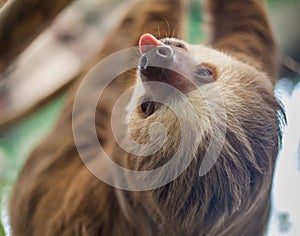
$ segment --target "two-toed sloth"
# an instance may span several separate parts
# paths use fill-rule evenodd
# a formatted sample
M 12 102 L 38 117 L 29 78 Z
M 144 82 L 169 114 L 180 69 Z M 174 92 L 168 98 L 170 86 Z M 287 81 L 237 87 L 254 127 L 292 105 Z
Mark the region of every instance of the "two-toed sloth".
M 84 105 L 74 113 L 73 106 L 80 80 L 71 92 L 53 130 L 32 153 L 21 171 L 11 196 L 10 205 L 10 221 L 13 235 L 43 236 L 70 235 L 209 235 L 213 236 L 244 235 L 255 236 L 264 234 L 268 221 L 273 170 L 281 139 L 281 127 L 284 120 L 284 114 L 272 91 L 277 78 L 277 51 L 263 0 L 203 0 L 206 24 L 210 34 L 209 46 L 193 45 L 172 37 L 183 38 L 186 0 L 150 0 L 136 2 L 114 32 L 108 37 L 94 63 L 117 51 L 139 45 L 139 59 L 134 70 L 122 74 L 107 87 L 98 101 L 95 113 L 86 112 Z M 142 189 L 133 188 L 143 178 L 135 180 L 124 175 L 124 180 L 130 188 L 119 189 L 97 178 L 88 168 L 95 160 L 96 169 L 118 186 L 120 175 L 105 166 L 104 156 L 98 155 L 84 130 L 93 115 L 97 138 L 107 155 L 119 165 L 136 173 L 142 173 L 164 167 L 176 157 L 177 164 L 156 175 L 152 182 L 144 180 L 153 187 Z M 121 138 L 128 132 L 132 142 L 117 143 L 112 128 L 112 114 L 114 106 L 123 92 L 136 85 L 126 106 L 118 109 L 119 119 L 125 128 L 116 130 Z M 73 136 L 72 119 L 76 121 L 82 131 L 79 140 L 84 140 L 81 147 L 76 146 Z M 168 178 L 169 174 L 174 177 L 164 184 L 153 185 Z M 81 161 L 78 149 L 88 157 Z M 99 81 L 106 76 L 104 71 L 98 74 Z M 133 142 L 142 149 L 131 147 Z M 84 95 L 87 99 L 90 95 L 87 90 Z M 139 157 L 139 151 L 148 155 Z M 158 145 L 158 150 L 149 150 Z

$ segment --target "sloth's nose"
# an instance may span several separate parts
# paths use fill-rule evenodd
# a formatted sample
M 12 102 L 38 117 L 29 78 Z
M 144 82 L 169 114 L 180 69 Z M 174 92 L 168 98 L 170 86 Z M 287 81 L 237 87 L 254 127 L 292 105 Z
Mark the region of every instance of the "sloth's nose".
M 141 73 L 146 76 L 150 77 L 157 76 L 163 72 L 167 69 L 170 69 L 174 63 L 174 58 L 175 52 L 173 48 L 167 45 L 163 45 L 161 46 L 157 46 L 150 49 L 144 53 L 141 57 L 139 61 L 138 68 Z
M 155 63 L 156 67 L 161 67 L 161 69 L 169 67 L 167 66 L 172 62 L 174 55 L 174 51 L 171 47 L 167 45 L 162 45 L 164 46 L 158 46 L 151 49 L 142 55 L 139 61 L 138 67 L 141 72 L 146 74 L 150 72 L 155 68 L 153 66 Z
M 191 71 L 193 71 L 194 61 L 185 53 L 181 51 L 172 45 L 167 45 L 158 40 L 154 36 L 147 34 L 141 36 L 139 44 L 139 48 L 141 55 L 138 65 L 138 69 L 140 73 L 142 81 L 145 82 L 160 82 L 168 84 L 174 87 L 182 92 L 187 92 L 195 88 L 195 85 L 190 81 L 191 75 Z M 160 90 L 161 84 L 156 83 L 156 88 L 152 83 L 151 90 L 156 91 Z

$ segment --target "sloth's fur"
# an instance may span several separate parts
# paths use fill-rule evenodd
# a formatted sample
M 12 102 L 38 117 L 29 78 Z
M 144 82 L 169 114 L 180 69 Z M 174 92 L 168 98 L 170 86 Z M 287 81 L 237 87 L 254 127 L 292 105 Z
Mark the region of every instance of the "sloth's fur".
M 156 168 L 170 160 L 181 142 L 185 148 L 182 158 L 192 155 L 193 159 L 188 168 L 177 178 L 164 186 L 151 190 L 137 192 L 118 190 L 104 183 L 95 177 L 80 160 L 72 136 L 72 105 L 80 80 L 71 92 L 54 129 L 32 153 L 21 172 L 11 196 L 10 219 L 13 235 L 171 235 L 263 235 L 268 221 L 270 206 L 270 195 L 273 171 L 281 140 L 281 130 L 285 114 L 273 94 L 273 87 L 277 78 L 277 58 L 276 47 L 266 14 L 264 0 L 248 0 L 242 1 L 208 0 L 204 2 L 207 27 L 210 31 L 210 46 L 193 45 L 183 42 L 186 46 L 188 55 L 201 64 L 205 64 L 212 68 L 216 77 L 214 82 L 202 86 L 205 96 L 197 90 L 190 91 L 186 95 L 193 109 L 189 109 L 183 101 L 171 96 L 168 100 L 186 117 L 181 125 L 175 113 L 166 105 L 161 105 L 151 116 L 145 117 L 137 106 L 145 92 L 141 91 L 134 91 L 127 108 L 128 115 L 122 116 L 133 138 L 137 143 L 144 144 L 150 142 L 149 129 L 153 122 L 159 122 L 165 127 L 166 141 L 158 152 L 141 159 L 127 153 L 116 144 L 110 126 L 111 110 L 119 96 L 127 87 L 140 82 L 140 74 L 133 71 L 125 73 L 109 86 L 99 101 L 96 114 L 96 130 L 99 140 L 107 153 L 119 164 L 134 170 L 148 170 Z M 150 0 L 137 2 L 129 12 L 120 25 L 108 38 L 95 62 L 115 51 L 136 45 L 141 34 L 145 32 L 164 37 L 172 32 L 177 37 L 183 37 L 183 18 L 186 6 L 184 1 L 176 0 Z M 219 125 L 226 125 L 225 141 L 215 165 L 203 176 L 199 176 L 199 170 L 208 147 L 212 135 L 223 136 L 218 130 L 213 130 L 211 124 L 213 119 Z M 89 115 L 83 111 L 75 116 L 83 126 Z M 180 126 L 188 127 L 189 138 L 181 141 Z M 93 157 L 93 148 L 86 136 L 85 150 Z M 226 117 L 219 117 L 218 110 L 226 110 Z M 215 113 L 211 113 L 209 105 L 213 105 Z M 113 178 L 115 173 L 105 173 Z M 217 86 L 219 93 L 214 92 Z

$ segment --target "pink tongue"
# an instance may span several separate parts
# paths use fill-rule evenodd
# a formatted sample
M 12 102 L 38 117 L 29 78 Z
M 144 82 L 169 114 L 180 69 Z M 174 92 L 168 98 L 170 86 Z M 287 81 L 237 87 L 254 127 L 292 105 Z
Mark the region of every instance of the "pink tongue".
M 162 45 L 162 43 L 152 35 L 148 33 L 145 33 L 147 34 L 143 34 L 140 38 L 139 43 L 139 50 L 141 54 L 143 54 L 148 50 L 152 47 L 148 47 L 150 46 L 157 46 Z

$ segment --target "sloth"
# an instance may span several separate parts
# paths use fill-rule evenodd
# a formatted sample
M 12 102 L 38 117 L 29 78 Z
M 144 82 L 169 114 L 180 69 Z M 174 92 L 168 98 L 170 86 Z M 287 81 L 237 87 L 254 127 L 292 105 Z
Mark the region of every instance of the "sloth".
M 184 37 L 184 19 L 187 5 L 185 0 L 151 0 L 135 2 L 119 25 L 107 39 L 98 55 L 87 70 L 107 56 L 122 49 L 138 45 L 136 69 L 125 72 L 107 86 L 99 99 L 94 114 L 88 111 L 89 98 L 95 89 L 92 85 L 84 94 L 80 108 L 74 112 L 74 103 L 84 77 L 79 78 L 71 90 L 61 113 L 53 130 L 32 152 L 20 173 L 11 195 L 9 212 L 12 235 L 206 235 L 265 235 L 270 211 L 272 177 L 277 155 L 280 148 L 282 131 L 285 120 L 284 112 L 273 91 L 277 78 L 278 61 L 276 44 L 269 23 L 264 0 L 235 1 L 213 0 L 203 2 L 206 27 L 210 36 L 209 43 L 193 45 L 180 39 Z M 103 148 L 103 154 L 94 150 L 98 148 L 85 129 L 91 121 L 96 131 L 97 139 Z M 130 175 L 118 172 L 104 161 L 104 152 L 116 165 L 140 174 Z M 123 93 L 127 88 L 132 88 L 128 98 L 122 100 L 122 105 L 117 109 L 119 113 L 114 116 L 114 107 Z M 77 142 L 74 137 L 74 123 L 80 133 Z M 116 116 L 120 126 L 114 130 L 112 122 Z M 105 73 L 100 71 L 98 81 L 105 77 Z M 120 139 L 116 141 L 115 132 Z M 99 172 L 103 179 L 97 178 Z

